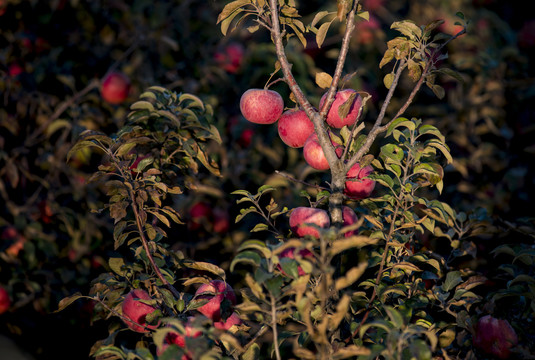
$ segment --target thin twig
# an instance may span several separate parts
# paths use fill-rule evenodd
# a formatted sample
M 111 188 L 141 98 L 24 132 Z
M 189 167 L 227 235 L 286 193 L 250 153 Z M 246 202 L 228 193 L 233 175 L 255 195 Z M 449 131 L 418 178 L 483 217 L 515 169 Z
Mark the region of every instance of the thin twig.
M 299 183 L 309 187 L 313 187 L 319 190 L 329 190 L 329 188 L 323 187 L 319 185 L 315 184 L 313 184 L 297 179 L 285 173 L 278 170 L 277 170 L 274 172 L 284 177 L 293 182 Z

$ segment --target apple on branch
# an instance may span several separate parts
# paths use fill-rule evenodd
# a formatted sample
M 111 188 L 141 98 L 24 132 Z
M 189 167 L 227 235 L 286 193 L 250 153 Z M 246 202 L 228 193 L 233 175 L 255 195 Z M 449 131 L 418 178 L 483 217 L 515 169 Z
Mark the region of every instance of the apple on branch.
M 175 345 L 181 348 L 186 348 L 186 338 L 197 338 L 202 335 L 202 331 L 194 327 L 193 322 L 195 318 L 191 316 L 188 319 L 184 327 L 184 334 L 183 334 L 176 330 L 169 331 L 166 335 L 161 346 L 158 347 L 157 351 L 157 355 L 160 356 L 166 351 L 169 346 Z M 188 351 L 182 356 L 181 360 L 190 360 L 194 357 L 192 353 Z M 171 327 L 170 324 L 166 326 Z
M 335 95 L 334 100 L 327 114 L 326 121 L 329 125 L 335 128 L 341 128 L 345 126 L 351 127 L 356 122 L 362 103 L 362 98 L 354 89 L 346 89 L 338 91 Z M 327 97 L 327 93 L 325 93 L 320 100 L 320 108 L 322 107 Z M 340 114 L 344 107 L 348 107 L 346 117 L 341 117 Z
M 147 329 L 156 329 L 159 325 L 148 325 L 146 318 L 154 312 L 157 311 L 157 307 L 153 305 L 150 305 L 146 302 L 153 300 L 145 290 L 141 289 L 135 289 L 128 293 L 122 304 L 122 311 L 124 316 L 133 321 L 123 320 L 128 327 L 134 331 L 144 333 L 150 331 Z
M 283 142 L 287 145 L 294 148 L 299 148 L 303 147 L 306 141 L 311 134 L 314 133 L 314 126 L 312 122 L 307 116 L 305 111 L 301 109 L 290 109 L 283 113 L 278 122 L 278 133 Z
M 346 227 L 354 224 L 358 222 L 358 217 L 353 209 L 348 206 L 343 206 L 342 208 L 343 226 Z M 345 237 L 349 237 L 354 235 L 358 235 L 358 229 L 354 229 L 356 230 L 349 231 L 345 233 Z
M 194 297 L 195 301 L 201 301 L 208 300 L 205 304 L 197 308 L 196 310 L 215 322 L 220 321 L 224 315 L 225 312 L 229 312 L 236 303 L 236 296 L 232 287 L 225 282 L 220 280 L 213 280 L 208 283 L 202 284 L 197 290 Z
M 309 207 L 298 207 L 291 211 L 289 218 L 289 224 L 292 232 L 299 237 L 304 237 L 308 235 L 318 238 L 320 237 L 319 231 L 315 226 L 322 228 L 328 228 L 330 225 L 330 219 L 326 210 Z
M 280 94 L 272 90 L 266 89 L 261 89 L 253 88 L 244 92 L 240 100 L 240 109 L 243 116 L 250 122 L 260 124 L 273 124 L 279 119 L 283 112 L 284 108 L 284 102 Z
M 329 169 L 329 165 L 316 133 L 312 133 L 307 139 L 303 147 L 303 154 L 304 158 L 308 165 L 317 170 L 325 170 Z M 335 148 L 336 156 L 341 157 L 343 153 L 343 147 L 331 139 L 331 142 Z
M 366 166 L 361 169 L 360 164 L 356 163 L 358 164 L 353 165 L 346 175 L 346 179 L 344 193 L 350 198 L 354 200 L 358 200 L 366 198 L 370 196 L 374 189 L 376 184 L 374 180 L 367 178 L 373 171 L 373 167 L 369 165 Z

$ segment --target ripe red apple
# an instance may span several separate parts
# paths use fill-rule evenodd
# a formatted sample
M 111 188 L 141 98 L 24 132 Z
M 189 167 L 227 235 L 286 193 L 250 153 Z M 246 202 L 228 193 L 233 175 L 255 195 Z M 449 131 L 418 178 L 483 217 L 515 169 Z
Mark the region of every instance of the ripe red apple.
M 188 226 L 191 231 L 200 229 L 203 225 L 208 223 L 212 221 L 213 214 L 211 206 L 205 202 L 197 202 L 191 207 L 189 212 L 190 216 L 190 221 L 188 222 Z
M 329 165 L 325 155 L 319 141 L 318 137 L 316 133 L 312 133 L 306 140 L 303 148 L 303 152 L 304 158 L 308 165 L 317 170 L 325 170 L 329 169 Z M 343 153 L 343 149 L 341 145 L 337 144 L 335 141 L 331 140 L 331 142 L 335 147 L 335 151 L 338 157 L 341 157 Z
M 313 224 L 321 228 L 328 228 L 330 225 L 330 219 L 326 210 L 308 207 L 296 207 L 291 213 L 289 217 L 289 224 L 293 233 L 299 237 L 305 237 L 306 235 L 310 235 L 316 238 L 320 237 L 319 231 L 314 226 L 306 224 Z
M 226 305 L 232 306 L 236 304 L 236 297 L 233 288 L 225 282 L 220 280 L 213 280 L 208 283 L 203 284 L 198 288 L 195 294 L 195 299 L 203 299 L 208 300 L 208 302 L 196 310 L 216 322 L 221 319 L 221 303 L 225 300 L 231 303 Z
M 6 312 L 10 307 L 11 305 L 11 301 L 8 293 L 6 289 L 2 286 L 0 286 L 0 314 L 2 314 Z
M 231 327 L 235 325 L 237 326 L 242 324 L 242 321 L 239 316 L 236 312 L 234 312 L 224 321 L 222 321 L 214 322 L 214 327 L 218 329 L 228 331 Z
M 374 16 L 370 16 L 368 21 L 361 21 L 356 24 L 355 36 L 354 38 L 357 43 L 365 45 L 373 43 L 376 34 L 381 28 L 380 22 Z
M 278 133 L 283 142 L 287 145 L 294 148 L 299 148 L 303 147 L 306 140 L 314 131 L 314 126 L 311 120 L 310 120 L 303 109 L 290 109 L 283 113 L 278 122 Z
M 476 332 L 473 343 L 476 348 L 490 355 L 492 355 L 500 359 L 508 359 L 511 353 L 510 349 L 518 344 L 518 338 L 516 332 L 507 320 L 494 318 L 490 315 L 487 315 L 480 318 L 476 326 Z
M 260 89 L 254 88 L 245 91 L 240 100 L 240 109 L 242 114 L 248 121 L 259 124 L 271 124 L 277 121 L 280 117 L 284 108 L 284 103 L 280 94 L 272 90 L 266 89 Z
M 102 80 L 101 87 L 101 94 L 103 99 L 108 102 L 112 104 L 119 104 L 123 102 L 128 96 L 131 86 L 129 77 L 123 73 L 119 72 L 111 72 Z
M 128 327 L 134 331 L 144 333 L 150 331 L 145 328 L 153 329 L 157 328 L 157 325 L 148 325 L 146 321 L 147 315 L 152 314 L 157 308 L 151 305 L 143 303 L 141 300 L 153 300 L 145 290 L 139 289 L 135 289 L 128 293 L 123 302 L 122 307 L 123 315 L 127 318 L 135 322 L 135 323 L 125 320 L 123 320 Z
M 347 172 L 346 179 L 344 193 L 349 197 L 355 200 L 358 200 L 366 198 L 370 196 L 375 187 L 376 182 L 366 177 L 373 173 L 373 168 L 369 165 L 361 169 L 359 164 L 357 163 Z
M 357 222 L 358 221 L 358 217 L 353 209 L 348 206 L 343 206 L 342 208 L 343 226 L 345 227 L 353 224 Z M 358 235 L 358 229 L 356 229 L 345 233 L 345 237 L 349 237 L 354 235 Z
M 227 45 L 224 49 L 215 53 L 214 58 L 217 64 L 222 68 L 229 73 L 236 73 L 240 68 L 242 64 L 245 50 L 242 44 L 238 43 L 232 43 Z
M 280 253 L 279 258 L 284 258 L 295 259 L 295 248 L 291 247 L 284 250 Z M 313 253 L 310 250 L 306 249 L 302 249 L 300 250 L 299 251 L 299 255 L 303 258 L 313 259 L 314 257 Z M 302 267 L 298 265 L 298 274 L 299 276 L 303 276 L 307 273 L 302 269 Z M 288 275 L 282 270 L 282 267 L 279 263 L 278 268 L 284 275 Z
M 356 122 L 359 111 L 362 104 L 362 98 L 355 90 L 349 89 L 344 89 L 336 93 L 334 100 L 331 107 L 328 112 L 326 120 L 329 125 L 335 128 L 341 128 L 346 125 L 349 127 Z M 353 104 L 351 106 L 347 116 L 342 119 L 339 114 L 339 109 L 347 100 L 352 94 L 356 94 Z M 325 93 L 320 100 L 320 109 L 322 106 L 326 99 L 327 93 Z
M 194 328 L 192 324 L 195 317 L 188 317 L 188 320 L 184 327 L 185 329 L 185 334 L 182 334 L 175 330 L 169 332 L 165 337 L 162 346 L 157 349 L 157 355 L 161 356 L 170 345 L 176 345 L 181 348 L 186 348 L 186 338 L 196 338 L 202 336 L 202 331 Z M 191 360 L 193 355 L 189 352 L 182 356 L 181 360 Z

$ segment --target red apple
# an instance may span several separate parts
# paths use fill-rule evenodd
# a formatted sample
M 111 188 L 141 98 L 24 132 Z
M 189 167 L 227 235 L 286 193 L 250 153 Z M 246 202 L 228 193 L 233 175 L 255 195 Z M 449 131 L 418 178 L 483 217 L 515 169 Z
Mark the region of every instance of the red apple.
M 253 129 L 244 129 L 241 133 L 239 138 L 238 139 L 238 144 L 244 148 L 246 148 L 250 146 L 251 145 L 254 133 Z
M 24 67 L 17 63 L 13 63 L 9 65 L 8 71 L 8 75 L 13 78 L 16 77 L 24 72 Z
M 357 222 L 358 221 L 358 217 L 353 209 L 348 206 L 343 206 L 342 208 L 343 226 L 345 227 L 353 224 Z M 345 233 L 345 237 L 349 237 L 354 235 L 358 235 L 358 230 L 356 229 Z
M 289 217 L 289 224 L 293 233 L 299 237 L 305 237 L 306 235 L 310 235 L 316 238 L 320 237 L 319 231 L 314 226 L 306 224 L 312 224 L 322 228 L 328 228 L 330 225 L 330 219 L 326 210 L 308 207 L 296 207 L 291 213 Z
M 348 127 L 352 125 L 356 122 L 359 111 L 362 104 L 362 99 L 360 95 L 354 90 L 350 89 L 344 89 L 336 93 L 335 98 L 329 111 L 327 114 L 326 120 L 329 125 L 335 128 L 341 128 L 347 125 Z M 347 100 L 352 94 L 356 94 L 353 104 L 351 106 L 347 116 L 342 119 L 339 114 L 339 109 Z M 320 100 L 320 109 L 322 106 L 326 99 L 327 93 L 325 93 Z
M 233 288 L 225 282 L 220 280 L 213 280 L 208 283 L 203 284 L 198 288 L 195 295 L 195 299 L 208 300 L 208 302 L 196 310 L 216 322 L 221 319 L 221 303 L 225 300 L 229 301 L 231 306 L 236 304 L 236 297 Z
M 510 349 L 518 344 L 518 338 L 515 331 L 507 320 L 494 318 L 490 315 L 487 315 L 480 318 L 476 326 L 476 332 L 473 343 L 476 348 L 490 355 L 492 355 L 500 359 L 508 359 L 511 353 Z
M 363 199 L 369 197 L 375 187 L 376 182 L 366 177 L 373 173 L 373 168 L 369 165 L 361 169 L 359 164 L 357 163 L 347 172 L 346 179 L 344 193 L 352 199 L 357 200 Z
M 316 133 L 312 133 L 306 140 L 303 148 L 303 152 L 304 158 L 308 165 L 317 170 L 325 170 L 329 169 L 329 165 L 325 155 L 319 141 L 318 137 Z M 335 147 L 335 151 L 338 157 L 341 157 L 343 153 L 343 148 L 338 144 L 332 140 L 331 141 Z
M 222 50 L 215 53 L 214 58 L 217 64 L 229 73 L 236 73 L 240 68 L 242 64 L 245 50 L 242 44 L 238 43 L 231 43 Z
M 190 216 L 190 221 L 188 222 L 188 226 L 190 230 L 196 230 L 200 229 L 203 224 L 206 224 L 212 221 L 213 214 L 211 206 L 207 203 L 203 202 L 197 202 L 191 207 L 189 212 Z
M 222 321 L 214 322 L 214 327 L 218 329 L 228 331 L 231 327 L 235 325 L 237 326 L 242 324 L 242 321 L 239 316 L 236 312 L 234 312 L 224 321 Z
M 222 234 L 228 232 L 228 231 L 230 227 L 229 216 L 228 212 L 220 208 L 216 208 L 213 212 L 213 230 L 214 232 Z
M 185 329 L 185 334 L 182 334 L 174 330 L 167 333 L 164 339 L 162 346 L 157 349 L 157 355 L 161 356 L 170 345 L 176 345 L 181 348 L 186 348 L 186 338 L 196 338 L 202 336 L 202 331 L 194 328 L 192 324 L 194 317 L 188 317 L 188 320 L 184 327 Z M 181 360 L 188 360 L 192 359 L 192 355 L 189 351 L 188 353 L 182 356 Z
M 134 331 L 144 333 L 150 331 L 147 329 L 153 329 L 157 328 L 157 325 L 148 325 L 146 321 L 147 315 L 152 314 L 157 308 L 151 305 L 143 303 L 141 300 L 153 300 L 145 290 L 139 289 L 135 289 L 128 293 L 123 302 L 122 307 L 123 315 L 136 323 L 127 320 L 123 320 L 128 327 Z
M 123 102 L 128 96 L 130 89 L 130 79 L 124 74 L 120 72 L 112 72 L 105 77 L 102 81 L 101 86 L 101 94 L 104 100 L 112 104 L 119 104 Z
M 280 253 L 279 258 L 284 258 L 295 259 L 295 248 L 291 247 L 284 250 Z M 306 249 L 302 249 L 300 250 L 299 251 L 299 255 L 303 258 L 313 259 L 314 257 L 313 253 L 310 250 Z M 298 265 L 298 274 L 299 276 L 303 276 L 307 273 L 302 269 L 302 267 Z M 284 275 L 288 275 L 282 270 L 282 267 L 279 263 L 278 268 Z
M 365 45 L 371 44 L 376 36 L 377 31 L 381 29 L 380 23 L 374 16 L 370 16 L 368 21 L 361 21 L 357 23 L 355 29 L 355 36 L 354 38 L 357 43 Z
M 10 307 L 11 305 L 11 301 L 8 293 L 6 289 L 2 286 L 0 286 L 0 314 L 2 314 L 6 312 Z
M 259 124 L 271 124 L 277 121 L 280 117 L 284 108 L 284 103 L 282 97 L 276 91 L 265 89 L 258 89 L 254 88 L 245 91 L 240 100 L 240 109 L 242 114 L 248 121 Z
M 309 119 L 304 110 L 298 109 L 290 109 L 283 113 L 278 122 L 278 133 L 283 142 L 287 145 L 294 148 L 299 148 L 303 147 L 306 140 L 314 131 L 314 126 L 311 120 Z

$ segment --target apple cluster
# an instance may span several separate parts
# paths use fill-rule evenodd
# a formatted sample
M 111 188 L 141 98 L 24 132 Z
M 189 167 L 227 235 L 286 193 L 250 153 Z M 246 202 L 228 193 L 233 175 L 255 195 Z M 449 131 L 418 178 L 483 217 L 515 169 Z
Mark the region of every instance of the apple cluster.
M 303 148 L 303 155 L 307 164 L 317 170 L 323 171 L 329 169 L 329 165 L 320 143 L 313 123 L 309 118 L 304 110 L 296 108 L 284 111 L 284 102 L 280 94 L 273 90 L 253 88 L 244 92 L 240 100 L 240 109 L 242 114 L 248 121 L 258 124 L 273 124 L 278 121 L 278 132 L 281 139 L 287 146 L 294 148 Z M 337 92 L 331 107 L 327 113 L 325 121 L 331 128 L 340 129 L 345 126 L 350 127 L 357 122 L 359 112 L 362 106 L 362 98 L 354 89 L 345 89 Z M 356 163 L 347 173 L 347 180 L 345 184 L 345 195 L 354 200 L 359 200 L 370 196 L 375 186 L 375 181 L 367 178 L 374 169 L 369 165 L 362 168 Z M 340 158 L 344 151 L 343 144 L 337 142 L 337 138 L 329 128 L 329 135 L 336 154 Z M 342 118 L 339 109 L 352 99 L 353 99 L 346 116 Z M 320 107 L 322 107 L 326 99 L 327 93 L 325 93 L 320 100 Z
M 232 287 L 225 282 L 220 280 L 213 280 L 209 282 L 201 285 L 197 290 L 193 300 L 204 303 L 195 310 L 213 322 L 213 326 L 217 329 L 225 331 L 231 330 L 232 327 L 241 325 L 242 321 L 239 316 L 234 310 L 236 303 L 236 295 Z M 159 307 L 151 296 L 144 289 L 134 289 L 127 294 L 122 304 L 122 309 L 123 321 L 131 330 L 141 333 L 147 333 L 154 330 L 160 326 L 160 320 L 155 324 L 149 322 L 147 318 L 159 311 Z M 186 348 L 186 337 L 195 338 L 202 335 L 202 331 L 193 325 L 196 316 L 189 316 L 184 325 L 185 332 L 181 333 L 174 329 L 170 330 L 165 337 L 163 343 L 157 350 L 159 356 L 171 345 L 175 345 L 182 348 Z M 9 308 L 9 298 L 4 289 L 0 287 L 0 314 L 3 309 L 2 305 L 6 304 Z M 192 358 L 189 352 L 181 358 L 187 360 Z

